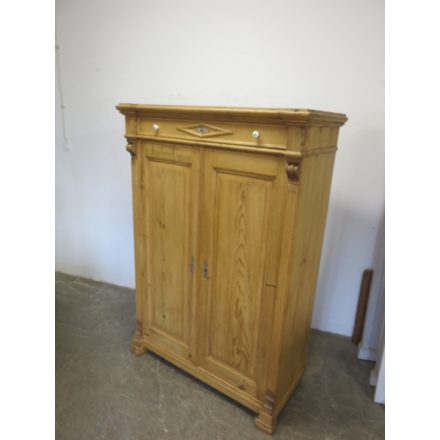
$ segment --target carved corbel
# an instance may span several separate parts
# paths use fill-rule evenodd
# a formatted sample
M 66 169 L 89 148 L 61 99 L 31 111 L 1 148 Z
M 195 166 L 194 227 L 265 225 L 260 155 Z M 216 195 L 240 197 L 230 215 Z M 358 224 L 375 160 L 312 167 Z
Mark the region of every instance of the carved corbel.
M 132 159 L 135 159 L 136 155 L 136 150 L 132 143 L 128 143 L 126 147 L 126 149 L 130 154 Z
M 299 181 L 300 166 L 300 162 L 296 161 L 295 162 L 291 161 L 289 161 L 286 166 L 286 173 L 290 182 L 295 182 Z

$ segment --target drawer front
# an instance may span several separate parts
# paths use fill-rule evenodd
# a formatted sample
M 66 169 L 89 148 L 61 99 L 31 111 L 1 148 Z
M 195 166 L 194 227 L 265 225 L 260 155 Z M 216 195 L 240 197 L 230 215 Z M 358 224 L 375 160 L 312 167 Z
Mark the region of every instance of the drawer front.
M 268 124 L 259 124 L 213 121 L 182 120 L 168 119 L 152 119 L 145 117 L 139 116 L 137 123 L 137 133 L 142 136 L 151 136 L 160 139 L 186 140 L 206 143 L 210 143 L 238 145 L 267 148 L 272 148 L 286 150 L 287 140 L 287 127 L 282 125 Z

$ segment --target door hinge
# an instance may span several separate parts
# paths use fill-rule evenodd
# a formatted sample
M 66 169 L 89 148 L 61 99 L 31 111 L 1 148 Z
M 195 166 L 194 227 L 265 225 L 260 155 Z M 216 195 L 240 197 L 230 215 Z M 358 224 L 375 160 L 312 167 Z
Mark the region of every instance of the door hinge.
M 203 264 L 203 275 L 205 279 L 208 279 L 208 264 L 206 260 L 205 260 Z
M 194 260 L 194 256 L 191 256 L 190 258 L 189 269 L 191 273 L 194 273 L 194 268 L 195 264 Z

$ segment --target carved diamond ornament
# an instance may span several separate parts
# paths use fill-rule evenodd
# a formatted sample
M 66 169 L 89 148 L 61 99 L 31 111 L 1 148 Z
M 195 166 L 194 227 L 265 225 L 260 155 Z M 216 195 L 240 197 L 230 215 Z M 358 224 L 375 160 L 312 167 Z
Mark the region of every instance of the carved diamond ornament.
M 233 132 L 217 127 L 211 125 L 205 124 L 196 125 L 179 128 L 177 129 L 191 135 L 203 138 L 204 137 L 218 136 L 222 135 L 233 134 Z

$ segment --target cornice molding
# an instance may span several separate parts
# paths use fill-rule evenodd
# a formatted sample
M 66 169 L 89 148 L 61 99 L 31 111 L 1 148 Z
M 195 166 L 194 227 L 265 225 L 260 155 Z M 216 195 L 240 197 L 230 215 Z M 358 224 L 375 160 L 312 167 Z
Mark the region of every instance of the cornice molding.
M 186 119 L 227 121 L 246 122 L 259 122 L 299 126 L 341 126 L 348 120 L 345 114 L 313 110 L 309 109 L 288 109 L 224 107 L 184 106 L 160 105 L 147 105 L 139 104 L 121 103 L 115 107 L 124 115 L 130 114 L 143 115 L 157 118 Z

